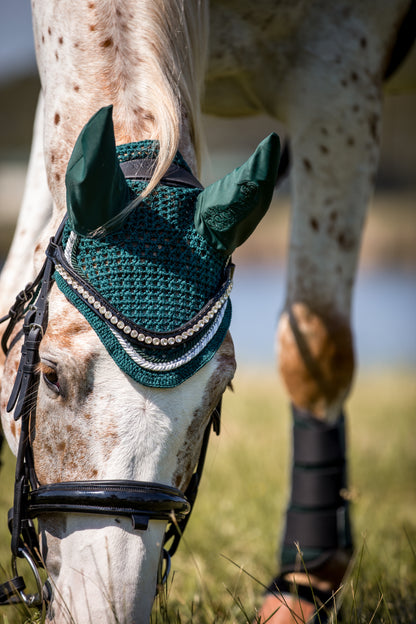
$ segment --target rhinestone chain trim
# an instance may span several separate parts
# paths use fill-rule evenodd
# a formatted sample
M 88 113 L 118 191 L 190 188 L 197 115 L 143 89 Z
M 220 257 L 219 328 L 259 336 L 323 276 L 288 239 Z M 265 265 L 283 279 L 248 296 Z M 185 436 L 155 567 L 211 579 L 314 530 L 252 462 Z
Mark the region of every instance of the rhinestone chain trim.
M 186 364 L 199 355 L 215 335 L 221 324 L 225 313 L 226 308 L 225 305 L 209 329 L 203 336 L 199 342 L 197 343 L 183 356 L 167 362 L 153 362 L 146 359 L 135 351 L 131 344 L 125 339 L 123 335 L 112 328 L 110 329 L 122 348 L 131 359 L 142 368 L 155 372 L 165 372 L 174 370 Z

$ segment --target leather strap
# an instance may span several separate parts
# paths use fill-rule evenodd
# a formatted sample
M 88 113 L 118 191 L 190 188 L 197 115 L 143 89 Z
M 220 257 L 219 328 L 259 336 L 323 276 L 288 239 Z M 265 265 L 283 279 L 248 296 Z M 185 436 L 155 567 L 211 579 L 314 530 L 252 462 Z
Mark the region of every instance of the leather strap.
M 340 432 L 338 424 L 334 426 L 317 420 L 311 421 L 311 417 L 297 409 L 296 411 L 293 432 L 293 459 L 295 464 L 308 465 L 325 465 L 343 461 L 345 452 L 343 436 L 340 436 Z
M 309 511 L 289 509 L 286 515 L 286 527 L 284 539 L 284 545 L 292 548 L 295 543 L 299 543 L 301 550 L 307 549 L 316 549 L 322 551 L 326 550 L 331 551 L 341 548 L 347 548 L 351 547 L 348 512 L 347 506 L 343 506 L 336 509 L 308 510 Z M 305 564 L 308 565 L 307 557 L 305 557 Z
M 195 176 L 187 169 L 176 164 L 172 164 L 168 169 L 160 181 L 160 183 L 169 186 L 182 186 L 201 189 L 204 188 Z M 155 159 L 137 159 L 128 161 L 119 164 L 126 178 L 132 180 L 150 180 L 155 170 Z
M 170 520 L 172 511 L 179 521 L 190 511 L 190 504 L 178 489 L 157 483 L 122 480 L 117 481 L 86 481 L 64 482 L 40 486 L 29 494 L 27 502 L 27 515 L 32 518 L 49 513 L 81 513 L 131 517 L 134 529 L 146 530 L 149 520 Z
M 312 508 L 336 507 L 343 504 L 343 500 L 341 497 L 341 489 L 345 487 L 343 470 L 338 466 L 319 468 L 312 470 L 306 470 L 301 467 L 294 465 L 292 473 L 292 481 L 291 504 L 296 507 L 302 506 Z
M 220 433 L 222 402 L 222 396 L 212 415 L 205 430 L 199 458 L 197 466 L 186 489 L 185 494 L 186 498 L 189 502 L 191 507 L 189 514 L 177 523 L 172 523 L 165 534 L 164 545 L 171 540 L 170 546 L 166 549 L 169 557 L 174 555 L 179 545 L 182 536 L 189 521 L 198 492 L 204 466 L 211 429 L 211 426 L 217 437 Z
M 20 592 L 24 591 L 26 586 L 23 577 L 19 576 L 15 576 L 15 577 L 1 584 L 0 585 L 0 605 L 6 605 L 17 604 L 21 603 Z

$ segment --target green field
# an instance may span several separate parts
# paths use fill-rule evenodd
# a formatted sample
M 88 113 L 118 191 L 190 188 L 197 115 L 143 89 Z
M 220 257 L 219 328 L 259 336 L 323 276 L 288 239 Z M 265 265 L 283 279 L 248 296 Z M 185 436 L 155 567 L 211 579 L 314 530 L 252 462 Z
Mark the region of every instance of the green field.
M 228 392 L 224 400 L 222 430 L 219 438 L 212 437 L 200 493 L 190 523 L 179 550 L 174 559 L 167 590 L 167 613 L 163 615 L 156 604 L 152 619 L 154 624 L 227 624 L 252 622 L 261 600 L 263 587 L 276 572 L 276 550 L 286 501 L 289 447 L 289 411 L 281 385 L 270 371 L 251 373 L 242 371 L 235 378 L 234 393 Z M 350 449 L 350 494 L 352 499 L 357 555 L 350 576 L 345 583 L 342 622 L 347 623 L 409 623 L 416 622 L 416 382 L 412 372 L 364 373 L 358 377 L 352 397 L 348 404 Z M 9 560 L 6 512 L 12 496 L 13 462 L 8 451 L 4 456 L 0 505 L 0 563 L 7 568 Z M 15 624 L 26 620 L 11 607 L 0 607 L 0 624 Z

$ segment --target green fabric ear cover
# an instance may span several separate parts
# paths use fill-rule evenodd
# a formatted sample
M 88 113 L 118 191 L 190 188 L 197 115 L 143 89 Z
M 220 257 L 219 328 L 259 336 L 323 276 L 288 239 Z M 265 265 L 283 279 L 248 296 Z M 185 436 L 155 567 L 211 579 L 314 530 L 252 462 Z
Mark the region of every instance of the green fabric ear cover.
M 65 181 L 67 192 L 67 206 L 69 222 L 73 230 L 79 235 L 86 236 L 118 214 L 129 201 L 130 191 L 117 159 L 112 116 L 112 105 L 100 109 L 85 125 L 76 142 L 68 164 Z
M 280 142 L 277 134 L 273 133 L 262 141 L 247 162 L 222 179 L 209 186 L 198 196 L 195 214 L 195 228 L 215 248 L 228 256 L 250 236 L 269 207 L 276 182 L 280 155 Z

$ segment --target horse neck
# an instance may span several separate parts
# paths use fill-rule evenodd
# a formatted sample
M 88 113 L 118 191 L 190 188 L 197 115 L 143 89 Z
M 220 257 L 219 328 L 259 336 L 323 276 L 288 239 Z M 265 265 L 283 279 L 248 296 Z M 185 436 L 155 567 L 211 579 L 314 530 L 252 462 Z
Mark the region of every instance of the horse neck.
M 115 135 L 117 144 L 154 138 L 160 142 L 160 156 L 151 187 L 163 175 L 179 148 L 192 169 L 197 169 L 199 146 L 199 131 L 200 89 L 204 74 L 207 33 L 207 8 L 205 0 L 197 3 L 186 3 L 182 0 L 144 0 L 139 3 L 128 0 L 105 0 L 99 3 L 75 1 L 67 2 L 53 0 L 49 2 L 35 2 L 33 9 L 34 34 L 38 64 L 45 101 L 45 161 L 49 187 L 57 210 L 63 214 L 65 207 L 65 171 L 73 145 L 82 127 L 95 112 L 104 105 L 113 104 Z

